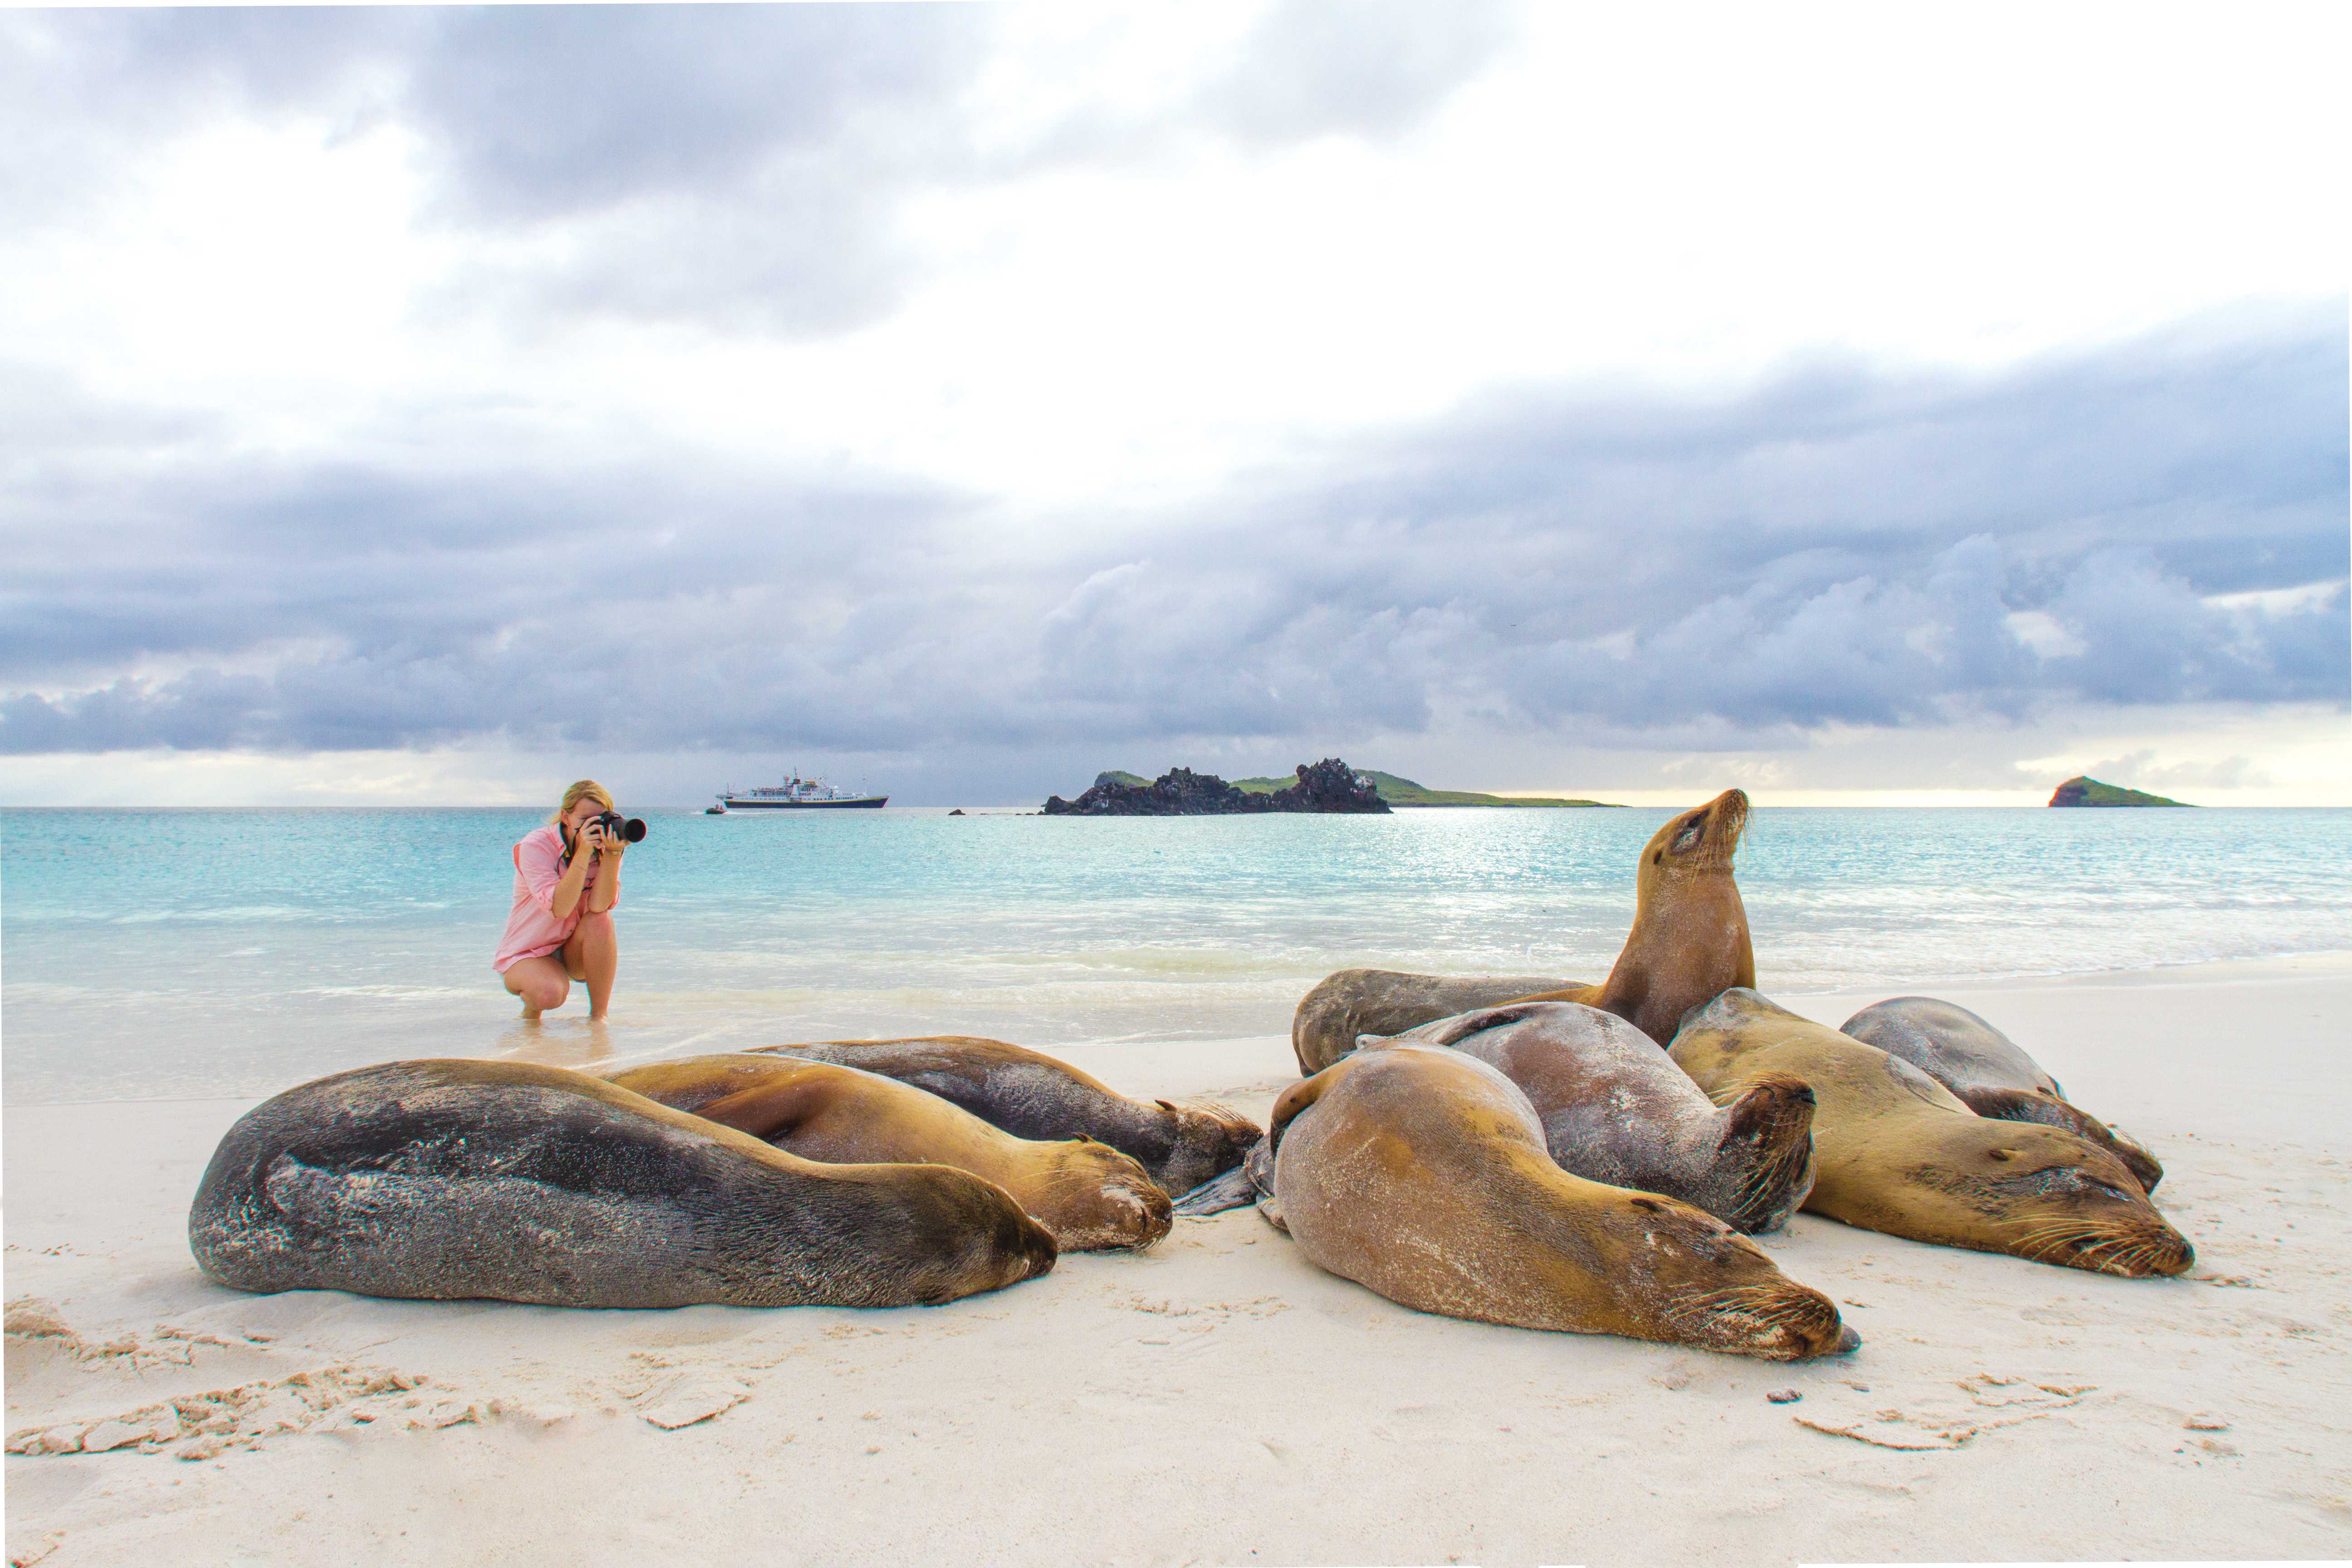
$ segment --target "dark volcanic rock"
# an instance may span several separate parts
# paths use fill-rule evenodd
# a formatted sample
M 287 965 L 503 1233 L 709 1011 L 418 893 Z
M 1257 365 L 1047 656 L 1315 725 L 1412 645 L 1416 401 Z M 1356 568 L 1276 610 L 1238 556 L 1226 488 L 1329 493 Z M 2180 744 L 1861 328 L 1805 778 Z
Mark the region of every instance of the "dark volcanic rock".
M 1104 774 L 1074 802 L 1052 795 L 1043 808 L 1044 815 L 1154 816 L 1249 814 L 1272 812 L 1386 813 L 1390 809 L 1370 780 L 1359 776 L 1338 758 L 1297 767 L 1297 784 L 1268 794 L 1247 793 L 1218 777 L 1176 767 L 1149 784 L 1126 784 Z

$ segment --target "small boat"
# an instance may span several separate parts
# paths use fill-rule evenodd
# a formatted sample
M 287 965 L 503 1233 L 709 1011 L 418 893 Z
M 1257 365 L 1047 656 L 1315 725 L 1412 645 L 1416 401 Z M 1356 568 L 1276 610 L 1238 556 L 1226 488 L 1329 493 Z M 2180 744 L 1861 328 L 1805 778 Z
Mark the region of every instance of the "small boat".
M 727 806 L 723 804 L 715 804 L 703 809 L 704 815 L 719 816 L 727 814 Z
M 760 787 L 739 793 L 730 788 L 718 796 L 719 807 L 724 810 L 766 809 L 836 809 L 881 808 L 887 802 L 887 795 L 875 795 L 847 790 L 833 785 L 820 777 L 802 778 L 795 772 L 776 786 Z M 720 809 L 706 808 L 707 814 L 720 814 Z

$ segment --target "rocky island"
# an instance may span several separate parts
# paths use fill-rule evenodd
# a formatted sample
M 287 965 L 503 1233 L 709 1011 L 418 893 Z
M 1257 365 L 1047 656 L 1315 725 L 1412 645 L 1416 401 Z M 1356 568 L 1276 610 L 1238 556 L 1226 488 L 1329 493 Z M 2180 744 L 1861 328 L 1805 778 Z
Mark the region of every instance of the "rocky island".
M 1390 809 L 1370 781 L 1333 757 L 1297 766 L 1294 784 L 1269 791 L 1247 791 L 1215 775 L 1197 773 L 1188 768 L 1177 767 L 1147 784 L 1134 775 L 1105 772 L 1074 802 L 1052 795 L 1043 807 L 1043 815 L 1162 816 L 1292 813 L 1386 814 Z
M 2150 794 L 2110 784 L 2084 776 L 2077 776 L 2060 784 L 2048 804 L 2053 807 L 2188 807 L 2189 804 Z

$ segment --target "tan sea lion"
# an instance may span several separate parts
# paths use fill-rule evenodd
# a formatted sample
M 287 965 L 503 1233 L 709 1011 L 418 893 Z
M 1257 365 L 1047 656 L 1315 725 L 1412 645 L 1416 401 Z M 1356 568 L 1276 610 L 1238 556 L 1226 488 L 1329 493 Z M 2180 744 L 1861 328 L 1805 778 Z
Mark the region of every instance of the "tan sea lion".
M 1841 1026 L 1841 1032 L 1907 1060 L 1943 1085 L 1982 1117 L 2035 1122 L 2069 1130 L 2115 1152 L 2151 1194 L 2161 1179 L 2163 1167 L 2147 1149 L 2069 1102 L 2055 1079 L 2002 1032 L 1971 1011 L 1936 998 L 1910 996 L 1889 999 L 1859 1011 Z
M 578 1072 L 514 1061 L 400 1061 L 335 1074 L 278 1095 L 238 1120 L 215 1151 L 190 1211 L 190 1245 L 200 1266 L 218 1282 L 243 1290 L 338 1289 L 392 1298 L 506 1300 L 543 1305 L 640 1309 L 700 1304 L 887 1307 L 943 1302 L 1049 1272 L 1057 1255 L 1052 1239 L 1005 1192 L 970 1173 L 935 1164 L 818 1164 Z
M 1401 1046 L 1359 1053 L 1285 1091 L 1272 1115 L 1273 1184 L 1280 1222 L 1314 1263 L 1418 1310 L 1522 1327 L 1620 1335 L 1780 1360 L 1804 1359 L 1859 1344 L 1826 1296 L 1788 1279 L 1754 1243 L 1707 1214 L 1675 1200 L 1592 1183 L 1561 1170 L 1546 1152 L 1543 1130 L 1526 1095 L 1488 1064 L 1448 1048 Z
M 1018 1137 L 1039 1140 L 1091 1137 L 1139 1161 L 1163 1192 L 1176 1197 L 1234 1167 L 1262 1134 L 1255 1121 L 1223 1106 L 1210 1101 L 1138 1101 L 1118 1094 L 1089 1075 L 1045 1054 L 993 1039 L 951 1036 L 811 1043 L 756 1047 L 756 1054 L 779 1054 L 852 1067 L 922 1089 Z
M 1040 1142 L 1010 1135 L 944 1100 L 907 1084 L 846 1067 L 774 1055 L 710 1055 L 655 1063 L 610 1073 L 607 1081 L 672 1108 L 732 1128 L 800 1157 L 830 1164 L 932 1163 L 968 1171 L 1004 1189 L 1066 1251 L 1146 1247 L 1166 1236 L 1171 1225 L 1170 1200 L 1136 1161 L 1090 1138 Z
M 1675 1039 L 1672 1058 L 1718 1102 L 1735 1097 L 1759 1073 L 1779 1072 L 1802 1078 L 1815 1091 L 1816 1179 L 1804 1208 L 1870 1230 L 2132 1278 L 2179 1275 L 2193 1263 L 2193 1249 L 2154 1208 L 2127 1168 L 2109 1151 L 2057 1127 L 1982 1118 L 1912 1063 L 1777 1006 L 1749 988 L 1735 988 L 1692 1012 Z
M 1372 970 L 1342 971 L 1326 978 L 1304 998 L 1293 1019 L 1293 1045 L 1302 1075 L 1315 1073 L 1349 1051 L 1360 1034 L 1391 1036 L 1453 1014 L 1518 1000 L 1570 1000 L 1616 1014 L 1663 1045 L 1686 1011 L 1732 985 L 1753 986 L 1755 971 L 1748 921 L 1733 874 L 1734 858 L 1750 811 L 1745 792 L 1732 788 L 1704 806 L 1680 814 L 1657 830 L 1642 852 L 1637 871 L 1637 907 L 1629 937 L 1608 977 L 1600 985 L 1491 977 L 1423 976 Z M 1521 983 L 1529 987 L 1506 995 L 1497 992 Z
M 1530 1002 L 1482 1010 L 1434 1022 L 1385 1041 L 1363 1040 L 1359 1050 L 1419 1044 L 1451 1047 L 1489 1064 L 1527 1094 L 1542 1125 L 1547 1151 L 1561 1168 L 1592 1182 L 1677 1198 L 1752 1235 L 1781 1227 L 1811 1189 L 1813 1093 L 1802 1080 L 1784 1074 L 1760 1074 L 1734 1103 L 1718 1108 L 1647 1035 L 1613 1015 L 1573 1002 Z

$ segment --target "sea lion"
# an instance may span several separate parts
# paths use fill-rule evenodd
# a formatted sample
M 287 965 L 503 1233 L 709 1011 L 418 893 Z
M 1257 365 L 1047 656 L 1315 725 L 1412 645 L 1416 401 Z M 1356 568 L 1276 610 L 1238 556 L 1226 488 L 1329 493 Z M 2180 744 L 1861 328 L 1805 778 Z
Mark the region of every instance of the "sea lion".
M 1575 988 L 1576 982 L 1551 977 L 1490 975 L 1451 976 L 1360 968 L 1334 972 L 1310 990 L 1296 1010 L 1291 1029 L 1294 1052 L 1302 1076 L 1311 1076 L 1347 1055 L 1362 1037 L 1392 1037 L 1435 1020 L 1503 1005 L 1531 994 L 1558 993 Z
M 1980 1117 L 2042 1123 L 2071 1131 L 2115 1152 L 2151 1194 L 2161 1179 L 2163 1167 L 2147 1149 L 2068 1102 L 2057 1081 L 2001 1032 L 1975 1013 L 1939 999 L 1910 996 L 1889 999 L 1861 1010 L 1843 1025 L 1840 1031 L 1911 1062 L 1950 1090 Z
M 1707 1214 L 1675 1200 L 1593 1183 L 1561 1170 L 1545 1151 L 1544 1131 L 1527 1096 L 1487 1063 L 1452 1049 L 1401 1045 L 1359 1053 L 1285 1091 L 1272 1115 L 1273 1184 L 1281 1223 L 1314 1263 L 1411 1308 L 1454 1317 L 1559 1331 L 1609 1333 L 1779 1360 L 1803 1359 L 1859 1344 L 1826 1296 L 1788 1279 L 1754 1243 Z
M 1493 1066 L 1528 1096 L 1542 1125 L 1547 1151 L 1564 1170 L 1592 1182 L 1677 1198 L 1750 1235 L 1780 1228 L 1803 1201 L 1813 1182 L 1811 1125 L 1815 1097 L 1803 1080 L 1785 1074 L 1759 1074 L 1735 1102 L 1719 1108 L 1643 1032 L 1612 1014 L 1572 1002 L 1532 1002 L 1477 1011 L 1429 1024 L 1385 1041 L 1364 1040 L 1359 1050 L 1413 1045 L 1449 1047 Z
M 992 1039 L 950 1036 L 797 1044 L 756 1047 L 755 1054 L 777 1054 L 852 1067 L 922 1089 L 1018 1137 L 1041 1141 L 1091 1137 L 1139 1161 L 1163 1192 L 1176 1197 L 1236 1165 L 1262 1133 L 1255 1122 L 1216 1102 L 1156 1100 L 1148 1105 L 1120 1095 L 1083 1071 L 1042 1053 Z
M 1491 978 L 1409 975 L 1369 970 L 1339 971 L 1309 992 L 1293 1018 L 1293 1044 L 1302 1074 L 1313 1074 L 1350 1050 L 1359 1034 L 1391 1036 L 1454 1013 L 1520 1000 L 1570 1000 L 1616 1014 L 1663 1046 L 1689 1008 L 1734 985 L 1753 986 L 1756 975 L 1748 926 L 1733 874 L 1734 858 L 1750 811 L 1745 792 L 1733 789 L 1668 821 L 1645 844 L 1637 870 L 1637 906 L 1630 934 L 1608 977 L 1599 985 L 1548 981 L 1505 995 Z
M 1051 1234 L 1060 1251 L 1143 1248 L 1161 1239 L 1171 1226 L 1171 1202 L 1137 1161 L 1089 1138 L 1040 1142 L 1010 1135 L 945 1100 L 908 1085 L 847 1067 L 771 1055 L 712 1055 L 656 1063 L 609 1073 L 605 1080 L 672 1108 L 734 1129 L 803 1158 L 831 1164 L 932 1163 L 966 1170 L 1000 1186 Z
M 2067 1131 L 2042 1125 L 1984 1119 L 1910 1062 L 1779 1007 L 1751 989 L 1735 987 L 1692 1012 L 1674 1040 L 1672 1058 L 1719 1103 L 1742 1092 L 1756 1075 L 1771 1070 L 1801 1077 L 1815 1092 L 1816 1181 L 1803 1207 L 1854 1226 L 1918 1239 L 2133 1278 L 2180 1275 L 2193 1263 L 2193 1248 L 2155 1209 L 2130 1172 L 2112 1152 Z
M 190 1211 L 190 1247 L 206 1274 L 242 1290 L 339 1289 L 391 1298 L 505 1300 L 543 1305 L 641 1309 L 699 1304 L 887 1307 L 943 1302 L 1047 1273 L 1056 1258 L 1053 1239 L 1003 1191 L 972 1173 L 937 1164 L 818 1164 L 578 1072 L 514 1061 L 400 1061 L 341 1072 L 284 1092 L 243 1116 L 221 1142 Z

